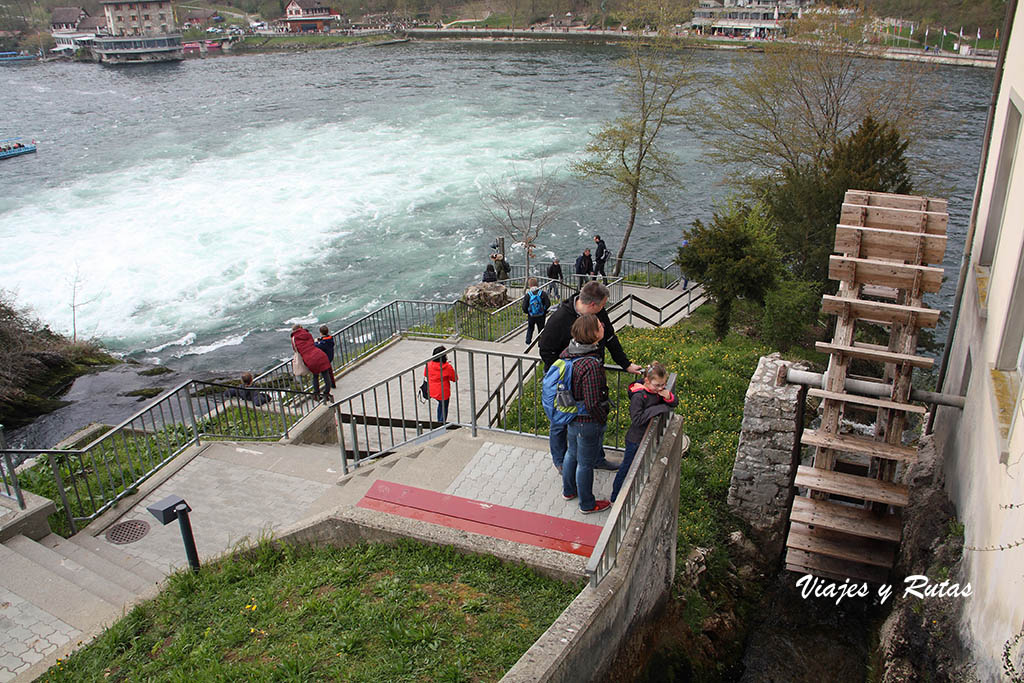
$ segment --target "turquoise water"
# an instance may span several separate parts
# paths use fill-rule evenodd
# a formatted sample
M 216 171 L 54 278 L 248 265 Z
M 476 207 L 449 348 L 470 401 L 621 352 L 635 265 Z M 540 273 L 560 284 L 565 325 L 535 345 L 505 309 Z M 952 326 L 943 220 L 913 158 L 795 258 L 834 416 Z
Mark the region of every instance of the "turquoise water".
M 56 329 L 70 331 L 74 293 L 78 335 L 99 337 L 115 351 L 185 369 L 258 369 L 287 354 L 290 324 L 349 320 L 394 298 L 452 299 L 482 271 L 495 232 L 482 204 L 487 185 L 516 166 L 522 176 L 553 171 L 565 184 L 561 216 L 541 238 L 540 257 L 560 256 L 566 265 L 599 232 L 615 250 L 627 215 L 592 187 L 570 176 L 566 166 L 581 152 L 591 132 L 617 113 L 617 48 L 479 43 L 414 43 L 376 48 L 219 58 L 125 69 L 58 63 L 0 69 L 3 97 L 0 137 L 18 135 L 39 141 L 39 154 L 0 164 L 0 284 Z M 919 166 L 933 170 L 934 193 L 950 197 L 952 241 L 962 243 L 977 169 L 992 72 L 949 67 L 924 75 L 947 94 L 934 112 L 934 136 L 917 149 Z M 707 141 L 714 131 L 678 129 L 666 133 L 665 141 L 678 157 L 684 188 L 670 192 L 667 212 L 644 212 L 630 242 L 629 256 L 668 263 L 683 227 L 696 218 L 706 218 L 725 193 L 724 170 L 706 160 Z M 734 70 L 754 67 L 753 55 L 699 52 L 694 57 L 712 107 L 714 84 Z M 948 307 L 959 264 L 959 245 L 947 255 L 947 285 L 935 305 Z M 896 64 L 876 62 L 873 70 L 903 68 Z M 521 264 L 522 254 L 513 249 L 510 260 Z

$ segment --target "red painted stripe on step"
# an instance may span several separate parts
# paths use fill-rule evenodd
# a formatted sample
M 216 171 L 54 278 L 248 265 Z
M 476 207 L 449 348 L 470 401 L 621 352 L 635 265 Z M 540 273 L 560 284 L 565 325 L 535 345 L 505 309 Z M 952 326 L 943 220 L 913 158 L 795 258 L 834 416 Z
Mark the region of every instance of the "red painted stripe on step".
M 507 507 L 381 480 L 377 480 L 364 497 L 395 503 L 405 506 L 431 512 L 439 512 L 447 516 L 460 518 L 493 526 L 583 545 L 596 545 L 602 530 L 600 526 Z
M 358 502 L 357 506 L 470 532 L 482 535 L 588 557 L 593 553 L 593 546 L 561 540 L 495 526 L 434 512 L 419 509 L 377 499 L 365 497 Z

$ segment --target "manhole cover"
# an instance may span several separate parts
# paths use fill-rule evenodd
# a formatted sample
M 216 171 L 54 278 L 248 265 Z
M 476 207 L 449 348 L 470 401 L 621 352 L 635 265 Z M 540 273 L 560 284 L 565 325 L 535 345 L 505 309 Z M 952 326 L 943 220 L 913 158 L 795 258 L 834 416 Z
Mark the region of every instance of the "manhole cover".
M 140 520 L 129 520 L 117 524 L 113 526 L 106 532 L 105 536 L 108 541 L 113 544 L 126 544 L 135 542 L 140 540 L 148 533 L 150 526 L 148 522 Z

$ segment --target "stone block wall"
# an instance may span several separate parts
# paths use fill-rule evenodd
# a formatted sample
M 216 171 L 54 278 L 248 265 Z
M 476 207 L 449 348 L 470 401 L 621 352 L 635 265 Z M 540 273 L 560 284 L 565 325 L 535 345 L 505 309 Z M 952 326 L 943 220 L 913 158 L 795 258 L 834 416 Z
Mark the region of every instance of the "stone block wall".
M 750 524 L 766 558 L 775 558 L 781 551 L 798 459 L 798 449 L 805 392 L 804 387 L 784 383 L 784 371 L 794 363 L 782 360 L 777 353 L 761 358 L 746 393 L 740 437 L 727 501 L 733 512 Z

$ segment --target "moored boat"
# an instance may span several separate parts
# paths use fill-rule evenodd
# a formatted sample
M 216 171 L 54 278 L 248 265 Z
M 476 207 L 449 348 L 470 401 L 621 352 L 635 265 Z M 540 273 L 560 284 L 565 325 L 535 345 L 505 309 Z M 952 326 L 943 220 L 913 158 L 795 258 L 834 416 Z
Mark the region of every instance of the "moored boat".
M 0 63 L 9 62 L 32 61 L 36 60 L 40 57 L 38 54 L 11 52 L 0 52 Z
M 25 154 L 36 152 L 36 146 L 34 142 L 28 143 L 21 142 L 21 138 L 11 138 L 4 140 L 0 140 L 0 159 L 4 159 Z

